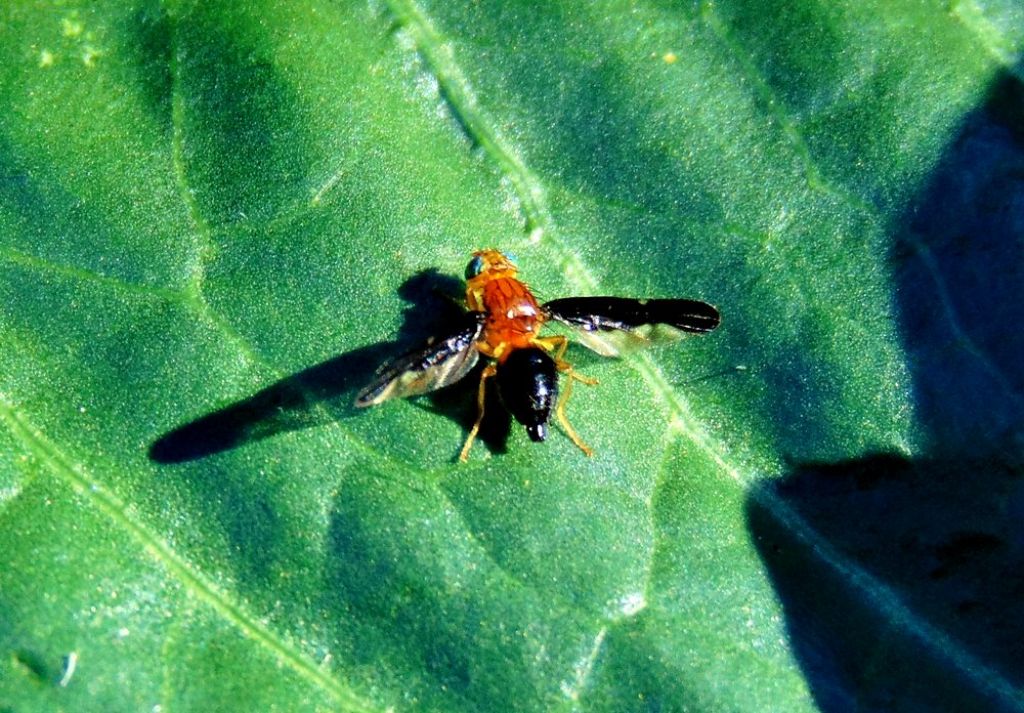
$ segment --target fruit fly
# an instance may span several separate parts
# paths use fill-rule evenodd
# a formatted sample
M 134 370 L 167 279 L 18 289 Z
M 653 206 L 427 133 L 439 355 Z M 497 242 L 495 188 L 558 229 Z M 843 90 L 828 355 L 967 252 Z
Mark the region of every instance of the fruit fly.
M 545 441 L 549 421 L 553 412 L 569 438 L 588 456 L 593 454 L 569 422 L 564 410 L 575 380 L 593 386 L 597 381 L 579 374 L 563 359 L 570 340 L 562 335 L 541 336 L 541 330 L 551 320 L 568 326 L 583 345 L 603 356 L 614 357 L 656 341 L 680 336 L 681 332 L 706 333 L 720 325 L 719 310 L 706 302 L 684 299 L 639 299 L 615 297 L 570 297 L 539 303 L 527 285 L 517 278 L 518 268 L 512 257 L 492 248 L 475 252 L 466 270 L 466 311 L 454 331 L 380 367 L 374 380 L 359 392 L 354 405 L 365 408 L 392 398 L 419 395 L 447 386 L 467 376 L 482 355 L 488 361 L 481 373 L 477 394 L 477 417 L 459 456 L 465 463 L 483 420 L 486 381 L 495 377 L 502 402 L 535 442 Z M 558 373 L 568 378 L 563 396 L 558 398 Z

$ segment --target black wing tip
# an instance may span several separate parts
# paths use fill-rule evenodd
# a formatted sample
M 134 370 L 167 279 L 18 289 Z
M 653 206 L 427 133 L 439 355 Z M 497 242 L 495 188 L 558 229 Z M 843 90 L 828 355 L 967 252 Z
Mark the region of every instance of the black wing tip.
M 686 316 L 693 320 L 677 326 L 681 328 L 696 332 L 704 333 L 712 331 L 721 325 L 722 320 L 720 311 L 715 307 L 707 303 L 699 302 L 694 302 L 694 304 L 700 305 L 700 311 Z
M 561 298 L 544 303 L 543 308 L 550 316 L 589 331 L 616 329 L 629 330 L 647 324 L 665 324 L 686 332 L 705 333 L 715 329 L 721 324 L 721 314 L 715 306 L 700 300 L 680 298 L 630 298 L 606 296 Z

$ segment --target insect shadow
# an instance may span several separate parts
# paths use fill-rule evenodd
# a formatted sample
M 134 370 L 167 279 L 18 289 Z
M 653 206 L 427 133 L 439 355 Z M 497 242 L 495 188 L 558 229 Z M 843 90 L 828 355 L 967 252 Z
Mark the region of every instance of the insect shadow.
M 152 443 L 148 453 L 152 461 L 164 464 L 182 463 L 202 458 L 282 433 L 325 424 L 366 413 L 352 405 L 357 391 L 370 381 L 378 366 L 387 360 L 422 344 L 432 335 L 445 333 L 458 322 L 463 310 L 460 296 L 464 288 L 460 280 L 431 269 L 418 272 L 399 287 L 398 295 L 409 303 L 396 342 L 383 342 L 347 352 L 285 378 L 249 397 L 175 428 Z M 478 365 L 470 374 L 456 384 L 411 402 L 417 406 L 452 419 L 468 431 L 472 426 L 476 415 L 475 394 L 482 365 Z M 504 452 L 511 427 L 510 417 L 504 408 L 488 408 L 479 436 L 492 452 Z

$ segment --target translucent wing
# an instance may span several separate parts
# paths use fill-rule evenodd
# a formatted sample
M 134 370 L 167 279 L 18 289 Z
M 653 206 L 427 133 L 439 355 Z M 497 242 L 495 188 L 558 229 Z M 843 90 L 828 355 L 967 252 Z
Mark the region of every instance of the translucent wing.
M 578 297 L 552 300 L 543 305 L 544 310 L 554 319 L 573 328 L 581 343 L 602 356 L 613 357 L 654 343 L 677 339 L 685 332 L 706 333 L 716 328 L 720 322 L 720 314 L 716 308 L 702 301 L 683 299 L 641 299 L 614 297 Z
M 483 328 L 483 314 L 478 312 L 467 312 L 459 329 L 446 337 L 429 341 L 427 345 L 384 364 L 378 371 L 375 379 L 358 393 L 355 402 L 356 407 L 365 407 L 378 404 L 390 398 L 411 396 L 426 393 L 456 382 L 467 374 L 478 361 L 479 355 L 475 345 Z

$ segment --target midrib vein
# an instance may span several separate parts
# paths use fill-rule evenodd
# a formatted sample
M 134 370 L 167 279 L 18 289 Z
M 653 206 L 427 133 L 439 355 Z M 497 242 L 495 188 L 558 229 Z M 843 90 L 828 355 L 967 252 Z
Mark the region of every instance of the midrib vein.
M 1021 71 L 1018 67 L 1019 57 L 1012 43 L 986 15 L 984 7 L 978 4 L 977 0 L 960 0 L 952 5 L 950 13 L 969 30 L 987 55 L 1005 70 L 1016 75 L 1020 78 Z
M 495 131 L 449 49 L 428 19 L 411 0 L 388 0 L 388 5 L 402 24 L 415 38 L 418 49 L 422 53 L 461 122 L 471 131 L 472 137 L 507 174 L 519 193 L 528 229 L 544 231 L 543 239 L 554 247 L 570 269 L 568 280 L 580 291 L 595 293 L 599 291 L 598 281 L 592 272 L 560 238 L 554 228 L 554 222 L 543 199 L 545 193 L 542 183 L 527 167 L 512 148 Z M 645 378 L 654 393 L 674 417 L 674 426 L 685 433 L 735 480 L 742 482 L 748 481 L 727 464 L 719 450 L 712 445 L 707 437 L 693 427 L 691 411 L 685 399 L 670 386 L 660 368 L 648 354 L 623 359 Z
M 925 643 L 938 658 L 947 660 L 980 687 L 1018 708 L 1021 702 L 1016 688 L 998 673 L 964 650 L 960 644 L 927 622 L 902 603 L 898 596 L 888 587 L 839 552 L 786 503 L 764 487 L 756 487 L 760 480 L 728 464 L 724 450 L 695 422 L 687 400 L 671 386 L 658 364 L 647 353 L 623 359 L 640 373 L 672 417 L 672 427 L 687 438 L 729 477 L 806 544 L 826 565 L 840 572 L 852 585 L 869 597 L 893 621 L 900 622 L 915 636 Z M 416 46 L 436 78 L 455 115 L 478 144 L 506 173 L 519 195 L 529 232 L 542 231 L 544 240 L 555 247 L 570 270 L 568 280 L 581 290 L 598 293 L 598 282 L 591 271 L 557 235 L 552 217 L 546 208 L 544 186 L 493 127 L 450 49 L 428 18 L 411 0 L 387 0 L 387 4 L 404 28 L 414 36 Z M 885 225 L 877 208 L 845 190 L 826 181 L 814 163 L 806 140 L 800 135 L 799 126 L 772 101 L 770 85 L 750 61 L 741 63 L 763 99 L 767 101 L 805 168 L 806 181 L 811 188 L 844 201 L 855 211 L 865 213 L 877 225 Z M 735 54 L 741 54 L 709 3 L 702 3 L 702 18 Z
M 410 0 L 386 0 L 387 5 L 402 27 L 411 34 L 418 49 L 429 69 L 437 78 L 450 107 L 473 141 L 483 149 L 499 166 L 512 183 L 520 200 L 528 233 L 548 228 L 549 217 L 543 185 L 528 169 L 523 161 L 501 134 L 479 103 L 472 88 L 455 59 L 449 46 L 444 43 L 427 16 Z
M 202 302 L 202 288 L 205 277 L 206 262 L 213 253 L 214 245 L 209 224 L 202 215 L 196 196 L 189 185 L 185 154 L 184 137 L 185 111 L 183 95 L 181 90 L 182 52 L 178 42 L 177 18 L 173 12 L 169 12 L 171 44 L 170 58 L 171 90 L 171 158 L 175 183 L 187 214 L 195 230 L 196 250 L 190 276 L 190 288 Z

